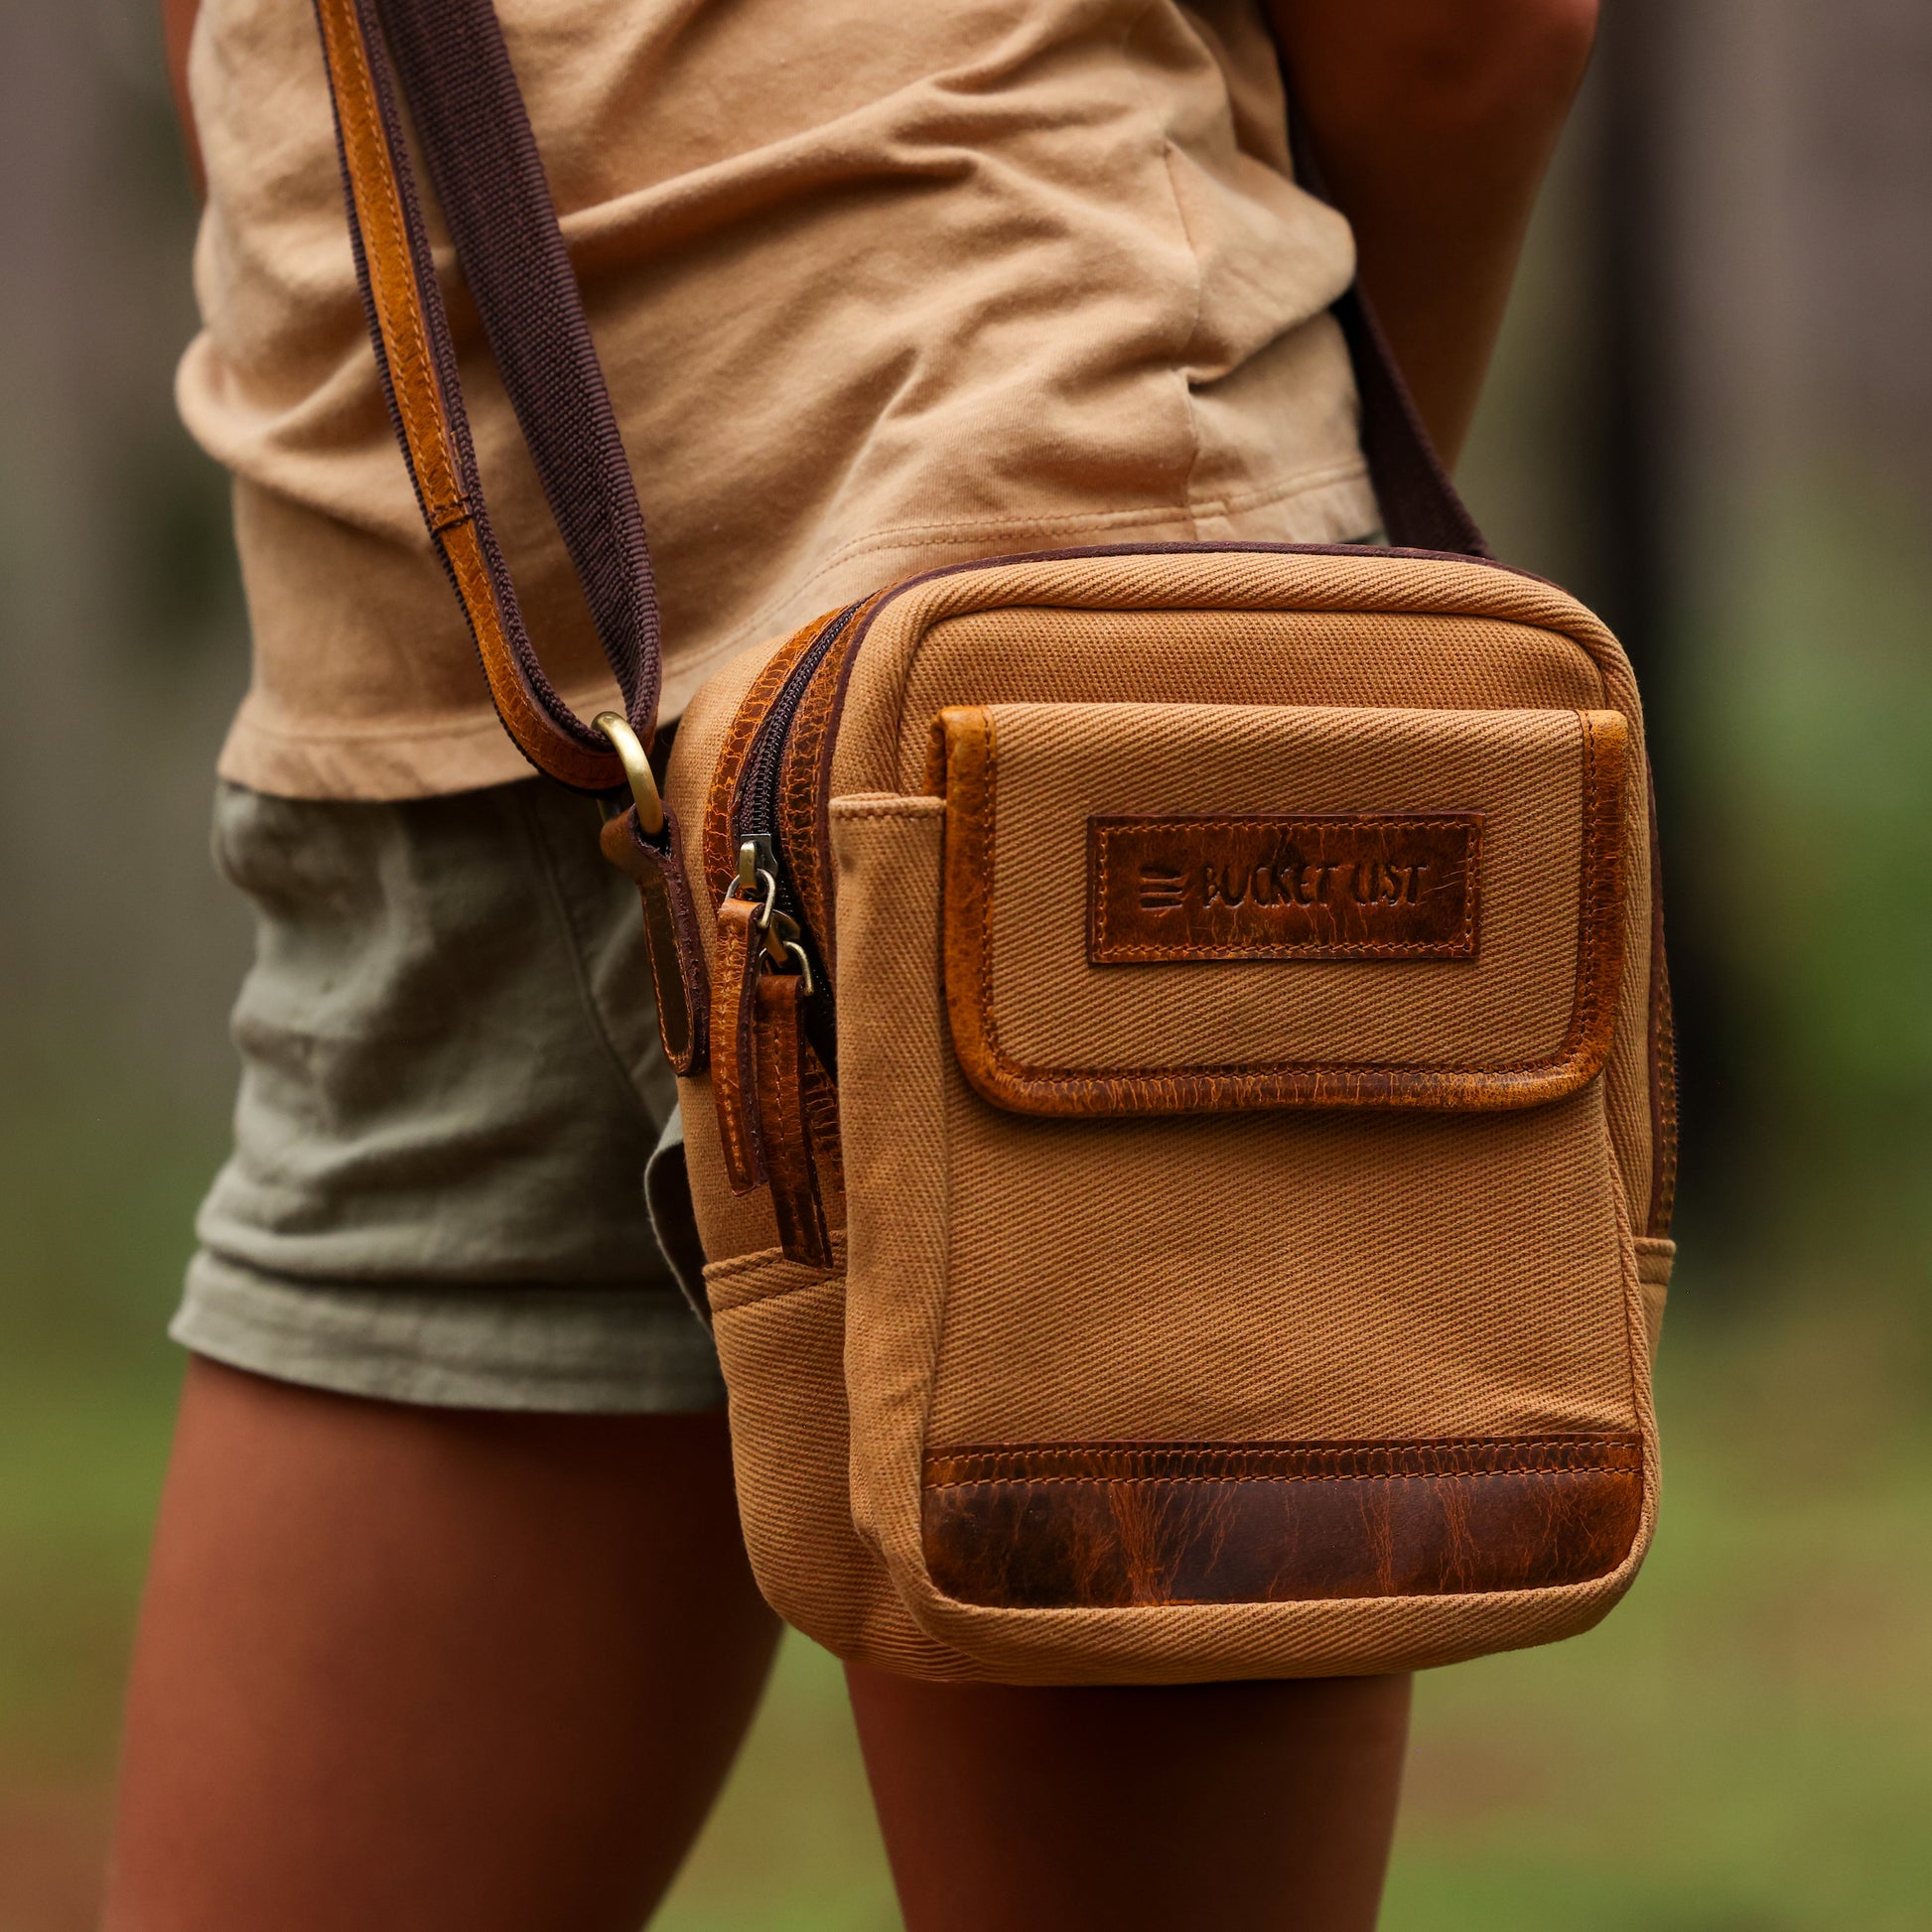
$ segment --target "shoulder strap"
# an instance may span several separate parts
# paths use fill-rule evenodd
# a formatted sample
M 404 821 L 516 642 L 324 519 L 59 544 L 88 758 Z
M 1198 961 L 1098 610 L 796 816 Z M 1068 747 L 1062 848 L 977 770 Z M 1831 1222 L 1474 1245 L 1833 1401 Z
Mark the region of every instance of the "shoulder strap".
M 1386 533 L 1394 545 L 1487 559 L 1493 554 L 1440 460 L 1364 291 L 1356 283 L 1331 306 L 1350 350 L 1360 406 L 1359 436 Z
M 581 790 L 619 789 L 626 770 L 609 741 L 564 704 L 542 671 L 486 513 L 454 353 L 390 74 L 389 46 L 408 79 L 413 117 L 474 299 L 623 697 L 627 723 L 646 749 L 652 738 L 661 679 L 656 596 L 633 483 L 527 118 L 490 0 L 314 0 L 331 83 L 350 229 L 377 366 L 424 519 L 467 615 L 496 707 L 511 738 L 536 767 Z
M 520 91 L 507 57 L 492 0 L 315 0 L 332 92 L 351 237 L 378 371 L 426 524 L 467 615 L 496 707 L 511 738 L 536 767 L 581 790 L 617 790 L 626 768 L 601 732 L 575 716 L 544 676 L 487 517 L 445 310 L 433 265 L 391 69 L 392 58 L 458 258 L 638 740 L 650 745 L 662 676 L 656 596 L 635 488 Z M 1437 458 L 1366 300 L 1353 288 L 1334 306 L 1356 370 L 1363 447 L 1388 535 L 1400 545 L 1485 556 L 1489 551 Z M 1298 153 L 1298 171 L 1319 193 L 1313 171 Z

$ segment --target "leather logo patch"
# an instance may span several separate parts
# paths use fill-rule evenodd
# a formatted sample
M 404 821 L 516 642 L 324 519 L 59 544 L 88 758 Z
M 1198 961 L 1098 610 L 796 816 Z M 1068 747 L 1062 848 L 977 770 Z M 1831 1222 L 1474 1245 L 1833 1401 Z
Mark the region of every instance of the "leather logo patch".
M 1095 964 L 1226 959 L 1471 959 L 1476 951 L 1481 817 L 1475 813 L 1404 816 L 1099 817 L 1088 820 L 1088 956 Z

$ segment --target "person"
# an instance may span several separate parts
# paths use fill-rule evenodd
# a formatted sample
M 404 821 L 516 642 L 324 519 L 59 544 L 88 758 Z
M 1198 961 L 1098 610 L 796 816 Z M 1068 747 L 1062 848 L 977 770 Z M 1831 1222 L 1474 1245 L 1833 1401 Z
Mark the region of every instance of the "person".
M 618 1931 L 647 1920 L 706 1816 L 758 1703 L 777 1633 L 741 1549 L 716 1360 L 654 1245 L 637 1181 L 674 1098 L 652 1026 L 632 889 L 597 857 L 589 802 L 519 772 L 419 527 L 362 330 L 314 22 L 282 1 L 165 0 L 173 69 L 207 199 L 195 269 L 204 322 L 179 377 L 188 426 L 232 473 L 254 674 L 222 757 L 214 849 L 259 915 L 259 948 L 234 1016 L 242 1068 L 234 1153 L 207 1200 L 176 1333 L 191 1352 L 131 1674 L 107 1932 Z M 860 0 L 502 0 L 501 9 L 649 521 L 667 635 L 666 717 L 728 656 L 904 573 L 1000 551 L 1170 538 L 1360 539 L 1375 528 L 1346 358 L 1327 307 L 1357 268 L 1440 450 L 1451 461 L 1467 431 L 1535 193 L 1589 52 L 1594 0 L 988 0 L 884 12 Z M 909 1932 L 1371 1927 L 1393 1833 L 1410 1696 L 1402 1677 L 1124 1690 L 936 1686 L 852 1667 L 851 1700 Z M 581 713 L 597 708 L 596 644 L 461 295 L 452 308 L 496 523 L 556 684 Z M 1334 207 L 1294 183 L 1274 38 Z

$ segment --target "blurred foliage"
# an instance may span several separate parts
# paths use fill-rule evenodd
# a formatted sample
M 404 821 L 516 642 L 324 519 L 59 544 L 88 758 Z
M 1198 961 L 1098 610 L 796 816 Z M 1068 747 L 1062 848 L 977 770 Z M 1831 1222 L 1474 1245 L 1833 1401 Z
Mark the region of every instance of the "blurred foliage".
M 1688 857 L 1732 941 L 1726 962 L 1765 1059 L 1764 1099 L 1780 1111 L 1798 1105 L 1808 1114 L 1803 1145 L 1820 1154 L 1814 1135 L 1861 1144 L 1915 1132 L 1923 1152 L 1932 1118 L 1932 559 L 1922 541 L 1927 507 L 1908 492 L 1882 496 L 1868 478 L 1827 473 L 1784 487 L 1755 508 L 1760 534 L 1708 625 L 1708 640 L 1680 681 L 1705 758 L 1696 773 L 1700 847 Z

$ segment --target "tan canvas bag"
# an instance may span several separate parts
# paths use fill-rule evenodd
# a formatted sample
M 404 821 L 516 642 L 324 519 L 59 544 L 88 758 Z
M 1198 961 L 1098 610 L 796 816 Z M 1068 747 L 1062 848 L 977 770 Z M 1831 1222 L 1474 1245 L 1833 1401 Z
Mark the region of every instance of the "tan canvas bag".
M 648 760 L 656 702 L 655 609 L 629 476 L 488 0 L 318 0 L 376 351 L 410 468 L 512 737 L 552 776 L 622 799 L 603 847 L 639 884 L 665 1048 L 678 1072 L 707 1299 L 726 1375 L 745 1534 L 762 1589 L 786 1617 L 835 1651 L 915 1674 L 1028 1683 L 1155 1682 L 1407 1669 L 1561 1637 L 1592 1625 L 1626 1589 L 1650 1541 L 1659 1483 L 1649 1370 L 1669 1268 L 1674 1129 L 1669 1023 L 1641 705 L 1615 638 L 1561 589 L 1491 562 L 1428 449 L 1365 311 L 1345 303 L 1372 473 L 1397 548 L 1157 543 L 997 559 L 917 576 L 742 657 L 708 683 L 680 722 L 662 804 Z M 472 290 L 625 694 L 628 718 L 574 719 L 541 676 L 488 529 L 389 81 L 385 35 Z

